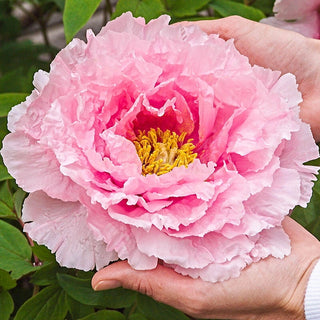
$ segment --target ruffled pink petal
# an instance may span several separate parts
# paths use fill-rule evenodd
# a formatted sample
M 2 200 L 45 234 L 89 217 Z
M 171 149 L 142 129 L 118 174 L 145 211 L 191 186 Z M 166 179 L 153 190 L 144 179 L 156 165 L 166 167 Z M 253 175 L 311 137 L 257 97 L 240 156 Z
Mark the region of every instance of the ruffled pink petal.
M 96 239 L 102 239 L 107 246 L 106 247 L 108 251 L 115 251 L 120 259 L 124 260 L 127 259 L 130 265 L 137 270 L 153 269 L 157 266 L 158 258 L 154 256 L 149 256 L 142 252 L 137 248 L 137 244 L 131 228 L 130 227 L 111 218 L 107 213 L 96 206 L 91 206 L 90 210 L 88 213 L 88 223 L 93 230 Z
M 3 149 L 1 150 L 1 154 L 10 174 L 15 177 L 17 184 L 27 192 L 33 192 L 42 190 L 47 193 L 50 197 L 59 199 L 65 201 L 77 201 L 84 191 L 80 186 L 74 183 L 70 178 L 63 175 L 59 167 L 59 163 L 51 150 L 39 144 L 33 139 L 17 132 L 7 135 L 3 141 Z
M 86 271 L 95 268 L 99 269 L 118 258 L 115 252 L 106 250 L 106 244 L 102 241 L 98 241 L 94 238 L 92 230 L 88 227 L 87 220 L 87 211 L 85 207 L 78 202 L 63 202 L 59 200 L 48 197 L 45 193 L 39 191 L 30 194 L 24 203 L 23 210 L 23 221 L 25 222 L 24 231 L 28 233 L 37 243 L 46 245 L 52 252 L 56 253 L 56 259 L 61 265 L 72 268 L 78 268 Z
M 179 239 L 171 237 L 155 228 L 150 229 L 150 231 L 146 233 L 141 228 L 131 228 L 137 242 L 137 245 L 140 251 L 149 256 L 155 256 L 170 264 L 177 264 L 184 267 L 196 268 L 196 267 L 200 268 L 205 266 L 212 261 L 212 256 L 207 249 L 198 245 L 191 239 Z

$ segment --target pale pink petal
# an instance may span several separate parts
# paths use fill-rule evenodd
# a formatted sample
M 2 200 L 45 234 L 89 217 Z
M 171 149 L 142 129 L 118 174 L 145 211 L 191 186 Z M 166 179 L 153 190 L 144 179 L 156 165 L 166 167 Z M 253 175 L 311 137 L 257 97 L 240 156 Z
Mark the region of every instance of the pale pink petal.
M 19 186 L 28 192 L 33 192 L 42 190 L 47 193 L 50 197 L 60 199 L 64 201 L 74 201 L 79 200 L 79 198 L 84 191 L 81 186 L 74 183 L 70 178 L 63 175 L 59 167 L 59 163 L 51 150 L 37 143 L 32 139 L 17 132 L 7 135 L 3 141 L 3 149 L 1 150 L 1 154 L 10 174 L 15 177 Z
M 94 238 L 92 230 L 88 228 L 87 219 L 87 209 L 78 202 L 63 202 L 59 200 L 50 198 L 44 193 L 40 191 L 30 194 L 24 203 L 23 210 L 23 219 L 25 223 L 24 230 L 39 244 L 45 244 L 52 252 L 56 253 L 56 258 L 59 263 L 64 266 L 74 268 L 78 268 L 86 271 L 95 268 L 100 269 L 108 263 L 117 259 L 117 254 L 113 251 L 107 251 L 106 244 L 102 241 L 98 241 Z

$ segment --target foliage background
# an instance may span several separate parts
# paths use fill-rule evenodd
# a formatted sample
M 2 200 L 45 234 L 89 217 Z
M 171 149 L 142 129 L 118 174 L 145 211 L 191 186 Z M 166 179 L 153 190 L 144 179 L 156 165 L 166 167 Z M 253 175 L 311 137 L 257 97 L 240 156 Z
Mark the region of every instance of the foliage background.
M 77 319 L 86 320 L 161 320 L 165 319 L 176 320 L 186 320 L 191 319 L 179 311 L 159 303 L 144 295 L 120 288 L 102 292 L 94 292 L 91 288 L 90 281 L 93 273 L 60 267 L 57 263 L 54 256 L 46 247 L 37 245 L 22 231 L 21 210 L 26 193 L 17 186 L 14 180 L 8 173 L 0 158 L 0 320 L 73 320 Z M 0 142 L 8 132 L 6 116 L 11 107 L 24 100 L 33 88 L 32 81 L 34 72 L 41 68 L 48 71 L 50 62 L 58 51 L 49 41 L 48 32 L 48 25 L 52 16 L 58 12 L 62 16 L 66 41 L 68 43 L 89 20 L 99 7 L 103 12 L 103 24 L 127 11 L 131 11 L 134 16 L 143 16 L 148 21 L 163 14 L 169 14 L 174 22 L 185 20 L 214 19 L 236 14 L 257 21 L 272 14 L 273 0 L 120 0 L 115 3 L 105 0 L 0 0 Z M 304 226 L 320 239 L 320 184 L 319 179 L 314 186 L 313 196 L 307 208 L 296 207 L 291 216 Z M 43 44 L 36 44 L 28 40 L 21 40 L 22 31 L 30 25 L 38 26 L 43 38 Z M 24 19 L 19 18 L 18 12 L 23 13 Z M 315 163 L 320 164 L 318 159 Z

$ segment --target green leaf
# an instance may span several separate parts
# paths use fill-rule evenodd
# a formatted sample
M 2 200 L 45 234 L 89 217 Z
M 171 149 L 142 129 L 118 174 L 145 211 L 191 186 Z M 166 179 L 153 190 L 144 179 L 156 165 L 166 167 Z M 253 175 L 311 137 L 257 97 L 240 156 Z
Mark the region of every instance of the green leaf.
M 64 29 L 65 33 L 66 41 L 70 42 L 75 34 L 83 27 L 93 14 L 95 12 L 101 1 L 102 0 L 81 0 L 83 1 L 75 0 L 66 0 L 65 5 L 63 16 Z
M 303 208 L 300 206 L 296 206 L 291 215 L 292 218 L 294 219 L 308 230 L 315 236 L 320 240 L 320 209 L 319 211 L 320 205 L 320 178 L 319 180 L 320 175 L 318 175 L 317 180 L 314 185 L 313 189 L 313 193 L 310 201 L 308 204 L 307 208 Z
M 161 0 L 134 0 L 130 1 L 124 0 L 119 0 L 112 16 L 112 18 L 119 17 L 122 13 L 130 11 L 134 17 L 144 17 L 147 22 L 158 17 L 162 14 L 166 12 L 165 8 Z
M 125 320 L 125 318 L 123 314 L 117 311 L 107 310 L 102 310 L 97 312 L 80 319 L 78 320 Z
M 316 158 L 318 159 L 311 160 L 305 163 L 304 164 L 304 165 L 319 166 L 320 166 L 320 158 Z
M 83 304 L 94 306 L 101 306 L 116 309 L 127 307 L 131 306 L 134 302 L 136 298 L 136 293 L 132 291 L 121 288 L 118 288 L 105 291 L 101 291 L 97 292 L 92 289 L 90 279 L 79 279 L 75 277 L 69 275 L 58 273 L 57 275 L 58 281 L 61 287 L 66 291 L 69 296 Z
M 260 10 L 267 16 L 268 16 L 272 15 L 273 11 L 274 2 L 276 2 L 273 0 L 255 0 L 252 5 L 254 7 Z
M 62 12 L 63 11 L 65 4 L 65 0 L 53 0 L 59 8 Z
M 238 15 L 251 20 L 258 21 L 266 17 L 265 16 L 264 14 L 261 10 L 239 3 L 228 0 L 210 0 L 210 4 L 213 8 L 215 10 L 223 17 L 225 17 L 233 15 Z
M 13 71 L 19 68 L 19 73 L 26 75 L 31 68 L 34 71 L 39 69 L 48 70 L 49 66 L 48 60 L 45 60 L 43 56 L 48 53 L 54 54 L 58 51 L 53 48 L 49 48 L 45 45 L 35 44 L 30 41 L 21 41 L 17 42 L 13 42 L 1 44 L 0 49 L 0 72 L 4 74 L 8 72 Z M 27 91 L 21 91 L 24 92 L 29 92 Z
M 3 93 L 1 94 L 0 95 L 0 117 L 6 117 L 11 108 L 16 105 L 25 100 L 25 98 L 29 95 L 25 93 Z
M 0 269 L 0 287 L 1 287 L 6 290 L 9 290 L 15 287 L 16 286 L 16 282 L 10 275 L 7 271 Z M 1 307 L 0 309 L 1 311 Z
M 8 173 L 7 169 L 4 165 L 0 165 L 0 181 L 8 180 L 9 179 L 13 179 L 9 173 Z
M 142 313 L 149 319 L 147 320 L 161 320 L 165 319 L 176 320 L 190 320 L 187 316 L 180 311 L 175 309 L 174 308 L 164 304 L 157 302 L 151 298 L 145 295 L 140 294 L 138 295 L 137 304 L 137 309 Z
M 199 10 L 206 6 L 209 2 L 209 0 L 167 0 L 166 2 L 168 7 L 169 13 L 177 17 L 185 17 L 192 16 L 196 15 Z
M 22 210 L 22 206 L 25 198 L 27 194 L 26 192 L 19 188 L 14 194 L 13 196 L 14 206 L 16 212 L 19 218 L 20 217 L 21 217 Z
M 10 191 L 8 181 L 5 181 L 0 183 L 0 217 L 3 218 L 16 218 L 13 207 L 14 207 L 12 195 Z
M 56 286 L 52 286 L 42 289 L 38 294 L 34 296 L 30 299 L 26 301 L 18 311 L 14 320 L 64 320 L 68 310 L 66 299 L 66 295 L 64 291 L 60 288 Z
M 57 263 L 50 263 L 48 264 L 43 266 L 38 270 L 31 276 L 31 283 L 32 283 L 39 286 L 46 286 L 50 285 L 57 284 L 57 279 L 56 275 L 59 269 L 59 267 Z
M 14 303 L 12 298 L 8 291 L 0 291 L 0 320 L 9 320 L 10 318 L 10 316 L 14 309 Z
M 39 245 L 36 243 L 34 243 L 34 245 L 32 248 L 33 253 L 42 261 L 54 262 L 56 261 L 55 256 L 47 247 L 43 245 Z
M 33 266 L 31 260 L 32 252 L 31 248 L 28 243 L 22 232 L 8 223 L 0 220 L 0 268 L 9 272 L 11 271 L 11 275 L 13 279 L 18 279 L 22 276 L 34 271 L 36 271 L 39 267 Z
M 80 319 L 78 318 L 84 317 L 95 312 L 95 310 L 93 306 L 91 306 L 85 305 L 73 299 L 69 296 L 67 296 L 67 302 L 69 311 L 72 317 L 72 319 Z
M 136 313 L 129 315 L 128 320 L 148 320 L 143 314 L 139 313 Z

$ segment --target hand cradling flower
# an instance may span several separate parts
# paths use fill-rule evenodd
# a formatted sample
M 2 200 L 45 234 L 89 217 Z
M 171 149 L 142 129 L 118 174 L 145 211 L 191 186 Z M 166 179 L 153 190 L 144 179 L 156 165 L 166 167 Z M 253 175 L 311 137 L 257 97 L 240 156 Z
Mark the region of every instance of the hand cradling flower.
M 38 71 L 34 79 L 35 89 L 25 102 L 13 108 L 9 115 L 9 135 L 4 139 L 2 155 L 9 171 L 23 189 L 30 193 L 24 204 L 23 217 L 26 232 L 40 244 L 44 244 L 56 253 L 57 261 L 62 265 L 86 270 L 100 268 L 117 259 L 126 259 L 133 268 L 140 270 L 155 268 L 159 259 L 179 273 L 214 282 L 236 277 L 245 266 L 271 255 L 280 259 L 290 253 L 290 241 L 281 226 L 281 221 L 295 205 L 306 206 L 312 194 L 312 180 L 317 169 L 302 164 L 319 156 L 308 125 L 299 120 L 299 105 L 301 98 L 294 76 L 251 65 L 235 48 L 232 41 L 224 41 L 216 35 L 207 35 L 195 26 L 168 25 L 169 16 L 162 16 L 146 25 L 142 18 L 135 19 L 128 13 L 109 23 L 96 37 L 89 30 L 87 44 L 77 38 L 58 54 L 52 63 L 50 73 Z

